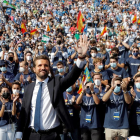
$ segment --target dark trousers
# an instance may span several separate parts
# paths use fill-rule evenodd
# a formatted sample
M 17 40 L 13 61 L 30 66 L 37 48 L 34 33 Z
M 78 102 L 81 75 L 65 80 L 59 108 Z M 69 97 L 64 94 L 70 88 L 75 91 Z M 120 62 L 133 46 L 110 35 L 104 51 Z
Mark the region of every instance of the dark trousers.
M 29 138 L 29 140 L 60 140 L 59 134 L 56 132 L 51 132 L 50 134 L 46 134 L 32 133 L 31 131 Z
M 101 140 L 101 129 L 99 128 L 95 129 L 81 129 L 81 140 Z
M 140 125 L 132 125 L 134 126 L 130 126 L 130 131 L 129 136 L 140 136 Z

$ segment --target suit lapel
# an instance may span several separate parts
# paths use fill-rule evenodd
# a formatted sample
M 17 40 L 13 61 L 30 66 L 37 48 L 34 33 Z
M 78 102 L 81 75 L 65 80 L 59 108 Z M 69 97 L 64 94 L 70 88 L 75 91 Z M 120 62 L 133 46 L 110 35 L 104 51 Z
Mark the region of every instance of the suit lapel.
M 28 89 L 27 97 L 26 104 L 28 108 L 29 109 L 30 109 L 31 101 L 33 93 L 34 88 L 35 86 L 35 82 L 34 82 L 32 83 L 31 83 Z
M 54 78 L 52 79 L 49 78 L 49 79 L 48 83 L 47 83 L 50 96 L 51 102 L 54 106 L 53 94 L 55 93 L 53 93 L 54 85 Z

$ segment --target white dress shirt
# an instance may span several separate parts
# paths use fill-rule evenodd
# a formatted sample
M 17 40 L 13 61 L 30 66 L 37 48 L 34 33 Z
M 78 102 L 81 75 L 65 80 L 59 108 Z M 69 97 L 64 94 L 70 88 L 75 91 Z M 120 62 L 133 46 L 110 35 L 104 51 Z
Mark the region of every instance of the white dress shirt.
M 60 125 L 60 123 L 57 116 L 55 111 L 53 107 L 51 102 L 49 93 L 47 84 L 49 79 L 50 78 L 46 78 L 43 82 L 44 82 L 42 86 L 42 91 L 41 102 L 40 115 L 41 113 L 40 118 L 40 130 L 45 130 L 54 128 Z M 31 101 L 30 116 L 30 120 L 29 127 L 30 127 L 34 129 L 34 120 L 36 104 L 37 92 L 38 94 L 39 86 L 38 80 L 37 78 L 36 82 L 33 92 L 32 100 Z M 78 58 L 76 64 L 78 68 L 83 68 L 83 67 L 86 63 L 86 61 L 82 61 L 79 59 Z M 22 132 L 16 132 L 16 138 L 21 139 L 22 137 Z

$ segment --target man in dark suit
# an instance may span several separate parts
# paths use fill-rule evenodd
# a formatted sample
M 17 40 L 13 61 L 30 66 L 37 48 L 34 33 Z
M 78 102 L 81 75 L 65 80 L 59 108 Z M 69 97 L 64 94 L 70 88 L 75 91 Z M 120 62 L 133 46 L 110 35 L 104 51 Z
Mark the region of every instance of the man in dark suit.
M 88 48 L 89 42 L 88 43 L 87 38 L 84 34 L 83 38 L 81 35 L 79 43 L 77 43 L 76 48 L 79 57 L 76 64 L 73 69 L 65 78 L 61 78 L 60 76 L 57 76 L 51 79 L 48 76 L 50 69 L 50 62 L 49 58 L 43 55 L 41 56 L 36 57 L 34 61 L 34 68 L 33 68 L 37 78 L 36 82 L 30 84 L 25 88 L 23 101 L 22 108 L 20 114 L 16 135 L 16 140 L 21 140 L 22 137 L 24 138 L 22 140 L 60 140 L 60 138 L 58 132 L 60 128 L 61 122 L 65 125 L 67 129 L 72 130 L 73 126 L 71 122 L 69 114 L 65 106 L 63 96 L 63 92 L 72 85 L 73 85 L 80 75 L 85 65 L 85 56 Z

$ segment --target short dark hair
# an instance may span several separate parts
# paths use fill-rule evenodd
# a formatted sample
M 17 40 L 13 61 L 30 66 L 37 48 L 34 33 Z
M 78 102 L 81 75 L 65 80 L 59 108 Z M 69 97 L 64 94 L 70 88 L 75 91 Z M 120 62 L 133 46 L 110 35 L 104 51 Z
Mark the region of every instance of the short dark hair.
M 116 53 L 119 53 L 119 49 L 115 47 L 113 47 L 111 51 L 111 54 L 114 50 Z
M 113 79 L 115 80 L 113 81 L 118 81 L 122 82 L 122 78 L 121 77 L 117 77 Z
M 12 88 L 14 84 L 15 85 L 19 85 L 21 89 L 21 85 L 19 81 L 14 81 L 12 84 Z
M 114 60 L 118 61 L 118 58 L 113 56 L 109 58 L 112 59 L 116 59 Z
M 97 48 L 93 47 L 90 49 L 90 51 L 93 50 L 97 52 Z
M 134 80 L 139 77 L 140 77 L 140 74 L 136 74 L 134 77 Z
M 33 67 L 37 66 L 36 65 L 36 61 L 42 59 L 49 61 L 49 67 L 50 65 L 50 59 L 45 55 L 39 55 L 41 56 L 37 56 L 34 60 L 33 63 Z
M 64 66 L 63 62 L 61 61 L 60 60 L 57 64 L 57 66 L 62 65 Z
M 4 87 L 5 88 L 9 89 L 9 86 L 5 85 L 1 86 L 0 87 L 0 93 Z

